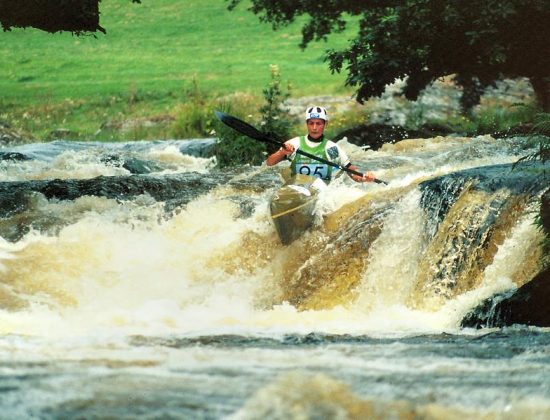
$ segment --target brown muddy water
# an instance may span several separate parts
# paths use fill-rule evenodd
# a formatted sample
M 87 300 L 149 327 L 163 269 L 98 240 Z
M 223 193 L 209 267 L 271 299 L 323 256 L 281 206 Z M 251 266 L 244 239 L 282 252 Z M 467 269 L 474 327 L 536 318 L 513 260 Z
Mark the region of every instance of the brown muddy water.
M 57 142 L 5 148 L 0 172 L 0 419 L 38 418 L 311 419 L 315 418 L 542 419 L 550 418 L 550 330 L 523 326 L 477 330 L 460 328 L 461 319 L 483 299 L 526 283 L 539 271 L 541 233 L 533 223 L 538 196 L 547 185 L 539 180 L 540 166 L 528 164 L 512 171 L 511 164 L 529 151 L 524 140 L 447 137 L 404 141 L 373 152 L 343 142 L 353 161 L 390 182 L 388 186 L 355 183 L 343 175 L 319 195 L 314 228 L 288 247 L 280 245 L 268 212 L 268 199 L 281 182 L 276 168 L 246 167 L 220 172 L 206 151 L 209 141 L 172 141 L 105 144 Z

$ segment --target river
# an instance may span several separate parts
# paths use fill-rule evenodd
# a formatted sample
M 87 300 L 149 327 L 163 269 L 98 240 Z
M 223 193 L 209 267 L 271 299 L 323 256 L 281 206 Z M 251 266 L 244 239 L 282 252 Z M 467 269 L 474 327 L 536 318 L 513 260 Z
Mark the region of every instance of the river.
M 84 143 L 60 141 L 1 148 L 0 181 L 0 419 L 41 418 L 307 419 L 404 418 L 441 419 L 550 419 L 550 329 L 522 326 L 486 329 L 460 328 L 461 321 L 477 304 L 496 293 L 515 289 L 531 279 L 538 271 L 540 232 L 533 223 L 537 196 L 544 188 L 531 174 L 540 166 L 511 171 L 511 164 L 531 151 L 522 139 L 479 138 L 446 137 L 404 141 L 373 151 L 342 142 L 354 163 L 373 171 L 390 185 L 356 184 L 345 176 L 336 179 L 318 198 L 315 228 L 287 247 L 280 245 L 268 212 L 268 199 L 281 183 L 277 168 L 245 167 L 220 172 L 204 150 L 208 141 L 166 141 L 123 143 Z

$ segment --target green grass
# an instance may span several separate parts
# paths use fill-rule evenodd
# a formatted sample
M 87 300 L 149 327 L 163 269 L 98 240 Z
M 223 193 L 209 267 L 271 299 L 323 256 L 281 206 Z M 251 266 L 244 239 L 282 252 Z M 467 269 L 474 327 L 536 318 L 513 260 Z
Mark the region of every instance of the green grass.
M 330 39 L 330 43 L 314 43 L 303 52 L 298 46 L 301 36 L 299 23 L 275 32 L 246 9 L 245 3 L 231 13 L 226 8 L 227 2 L 223 0 L 180 1 L 176 0 L 146 0 L 139 4 L 118 0 L 103 0 L 100 4 L 102 25 L 108 33 L 79 37 L 66 33 L 50 34 L 34 29 L 19 29 L 0 33 L 0 118 L 12 120 L 30 130 L 44 131 L 48 119 L 57 124 L 73 125 L 80 132 L 89 132 L 103 120 L 115 118 L 117 113 L 137 115 L 170 112 L 175 104 L 186 99 L 183 93 L 195 83 L 212 98 L 236 92 L 244 92 L 261 96 L 261 90 L 270 80 L 270 63 L 279 66 L 283 80 L 289 80 L 293 87 L 293 96 L 318 95 L 351 92 L 344 85 L 344 75 L 332 75 L 323 61 L 324 51 L 329 47 L 343 46 L 349 37 L 344 33 Z M 38 113 L 41 121 L 32 123 L 25 120 Z M 62 115 L 54 118 L 45 108 Z
M 35 29 L 15 29 L 10 32 L 0 32 L 0 119 L 41 139 L 49 139 L 49 133 L 58 128 L 66 128 L 72 132 L 70 139 L 123 140 L 145 138 L 166 138 L 187 134 L 189 127 L 204 125 L 206 118 L 195 109 L 197 88 L 204 97 L 205 108 L 210 109 L 222 102 L 233 101 L 243 115 L 256 114 L 262 103 L 262 90 L 270 83 L 270 64 L 278 65 L 283 83 L 291 82 L 291 97 L 342 94 L 351 94 L 353 90 L 344 86 L 345 74 L 332 75 L 323 59 L 325 49 L 345 47 L 356 28 L 349 28 L 346 33 L 331 36 L 328 43 L 313 43 L 304 51 L 299 49 L 302 21 L 275 32 L 246 9 L 245 1 L 234 12 L 228 12 L 226 0 L 143 0 L 142 4 L 133 4 L 128 0 L 101 0 L 101 24 L 108 33 L 76 37 L 68 33 L 49 34 Z M 526 118 L 519 109 L 501 111 L 491 110 L 481 113 L 474 119 L 450 119 L 444 122 L 469 133 L 502 129 L 518 118 L 522 121 Z M 165 122 L 152 127 L 138 125 L 125 133 L 115 128 L 124 120 L 152 117 Z M 344 129 L 363 115 L 349 113 L 332 119 L 331 130 Z M 219 99 L 235 93 L 242 93 L 237 99 Z M 201 129 L 203 133 L 209 130 L 209 126 Z M 196 114 L 188 116 L 190 108 Z

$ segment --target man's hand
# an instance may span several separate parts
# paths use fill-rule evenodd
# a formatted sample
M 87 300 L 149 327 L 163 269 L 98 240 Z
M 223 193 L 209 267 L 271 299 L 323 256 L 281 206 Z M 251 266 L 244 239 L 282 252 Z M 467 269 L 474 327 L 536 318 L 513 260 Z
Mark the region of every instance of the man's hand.
M 283 143 L 281 147 L 276 151 L 270 155 L 268 157 L 266 161 L 267 166 L 271 166 L 277 164 L 282 161 L 286 158 L 294 153 L 295 149 L 293 145 L 289 143 Z
M 362 176 L 351 174 L 350 175 L 353 180 L 357 182 L 373 182 L 376 178 L 373 172 L 364 172 Z M 354 165 L 350 165 L 349 168 L 350 169 L 355 171 L 359 171 L 357 167 Z
M 295 149 L 293 145 L 289 143 L 283 143 L 283 144 L 280 150 L 285 156 L 289 156 L 293 154 Z
M 362 178 L 360 182 L 373 182 L 376 178 L 374 173 L 369 171 L 364 173 Z

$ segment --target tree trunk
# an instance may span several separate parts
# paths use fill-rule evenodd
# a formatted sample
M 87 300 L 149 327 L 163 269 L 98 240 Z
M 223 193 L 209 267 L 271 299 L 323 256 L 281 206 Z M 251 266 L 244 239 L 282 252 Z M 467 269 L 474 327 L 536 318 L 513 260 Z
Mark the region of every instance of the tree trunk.
M 470 75 L 462 74 L 457 74 L 454 78 L 455 82 L 462 87 L 462 93 L 460 99 L 461 115 L 471 117 L 473 108 L 480 103 L 481 96 L 483 95 L 485 88 L 481 84 L 477 78 Z
M 534 90 L 539 106 L 542 108 L 543 112 L 550 113 L 550 75 L 545 77 L 531 77 L 530 81 Z

